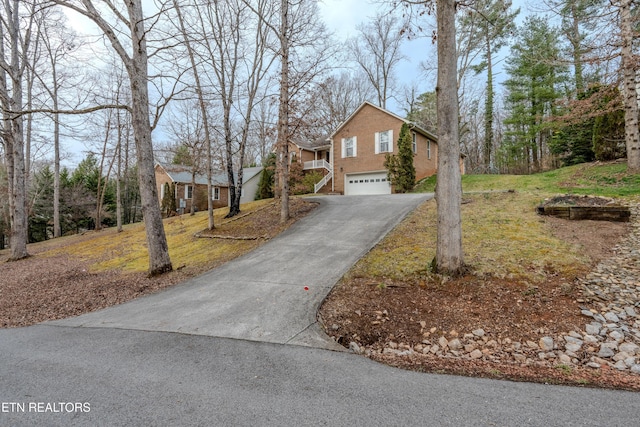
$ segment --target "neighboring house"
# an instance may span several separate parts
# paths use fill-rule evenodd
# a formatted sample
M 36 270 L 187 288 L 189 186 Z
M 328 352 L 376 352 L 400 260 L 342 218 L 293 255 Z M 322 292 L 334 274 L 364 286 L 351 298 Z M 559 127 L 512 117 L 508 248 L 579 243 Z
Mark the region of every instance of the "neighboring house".
M 195 188 L 192 184 L 192 175 L 190 167 L 182 165 L 162 165 L 157 163 L 155 167 L 155 175 L 158 188 L 159 201 L 161 204 L 167 183 L 174 183 L 175 191 L 176 205 L 179 213 L 189 212 L 193 203 L 198 211 L 203 211 L 208 209 L 207 196 L 207 176 L 202 174 L 195 174 Z M 225 207 L 229 205 L 229 189 L 227 172 L 219 171 L 212 176 L 213 208 Z M 254 200 L 257 191 L 261 167 L 254 167 L 250 168 L 243 168 L 243 186 L 241 200 L 241 204 Z
M 329 191 L 347 195 L 382 194 L 391 194 L 393 189 L 387 178 L 387 171 L 384 166 L 385 154 L 398 154 L 397 140 L 403 123 L 410 124 L 413 141 L 414 161 L 417 180 L 436 174 L 438 153 L 436 136 L 424 129 L 388 111 L 365 101 L 329 138 L 331 145 L 331 168 L 332 172 L 322 184 L 331 189 Z

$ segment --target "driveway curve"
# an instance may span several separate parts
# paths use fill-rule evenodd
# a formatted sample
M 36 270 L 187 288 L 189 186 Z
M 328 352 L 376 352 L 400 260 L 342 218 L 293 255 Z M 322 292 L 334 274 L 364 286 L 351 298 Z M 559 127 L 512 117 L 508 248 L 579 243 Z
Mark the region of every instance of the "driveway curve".
M 321 205 L 273 240 L 253 251 L 205 274 L 164 291 L 100 311 L 49 323 L 54 325 L 76 327 L 96 327 L 181 333 L 285 344 L 293 344 L 332 349 L 342 349 L 324 334 L 317 325 L 316 314 L 321 303 L 343 274 L 409 213 L 421 203 L 431 198 L 429 194 L 376 196 L 330 196 L 309 198 Z

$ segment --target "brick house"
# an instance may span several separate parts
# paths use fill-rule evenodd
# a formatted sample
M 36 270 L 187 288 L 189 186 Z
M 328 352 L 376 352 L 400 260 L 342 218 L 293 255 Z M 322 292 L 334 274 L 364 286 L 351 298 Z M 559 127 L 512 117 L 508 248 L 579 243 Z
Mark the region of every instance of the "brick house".
M 348 195 L 371 194 L 389 194 L 394 191 L 387 179 L 387 172 L 384 165 L 386 153 L 398 153 L 397 141 L 403 123 L 410 124 L 413 141 L 414 161 L 417 181 L 436 173 L 438 151 L 436 136 L 424 129 L 396 115 L 369 102 L 364 102 L 344 123 L 339 126 L 329 138 L 331 147 L 330 164 L 332 171 L 321 184 L 330 188 L 331 192 Z
M 208 209 L 207 196 L 207 176 L 202 174 L 195 174 L 195 188 L 192 182 L 192 175 L 190 167 L 182 165 L 163 165 L 156 162 L 155 171 L 156 184 L 158 189 L 159 202 L 162 203 L 167 183 L 174 183 L 177 210 L 180 214 L 190 212 L 192 204 L 195 203 L 196 211 L 203 211 Z M 213 209 L 229 206 L 229 189 L 227 172 L 219 171 L 212 176 L 213 194 Z M 262 167 L 253 167 L 251 168 L 243 168 L 243 186 L 241 200 L 241 204 L 255 200 Z

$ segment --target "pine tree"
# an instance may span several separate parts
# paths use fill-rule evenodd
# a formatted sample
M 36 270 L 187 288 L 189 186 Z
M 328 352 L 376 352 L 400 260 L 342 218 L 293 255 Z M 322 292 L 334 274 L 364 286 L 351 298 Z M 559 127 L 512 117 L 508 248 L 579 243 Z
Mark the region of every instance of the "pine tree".
M 276 155 L 272 152 L 267 158 L 260 179 L 258 186 L 258 190 L 256 196 L 256 200 L 268 199 L 274 197 L 275 176 L 276 162 Z
M 415 184 L 415 167 L 413 161 L 412 137 L 409 126 L 406 123 L 402 125 L 397 144 L 398 148 L 398 154 L 387 154 L 385 160 L 384 165 L 387 170 L 387 175 L 388 179 L 395 188 L 396 193 L 405 193 L 411 191 Z
M 521 172 L 530 172 L 540 170 L 551 139 L 552 131 L 548 118 L 556 114 L 555 101 L 561 97 L 559 86 L 566 80 L 567 68 L 560 59 L 560 48 L 558 42 L 558 30 L 552 27 L 543 18 L 531 17 L 525 21 L 524 27 L 520 30 L 518 39 L 511 49 L 506 68 L 511 77 L 505 82 L 508 91 L 507 100 L 508 117 L 505 121 L 507 129 L 504 147 L 508 156 L 507 160 Z
M 173 215 L 177 210 L 177 205 L 175 195 L 175 185 L 172 181 L 171 183 L 164 183 L 164 194 L 161 203 L 161 207 L 162 211 L 166 217 Z

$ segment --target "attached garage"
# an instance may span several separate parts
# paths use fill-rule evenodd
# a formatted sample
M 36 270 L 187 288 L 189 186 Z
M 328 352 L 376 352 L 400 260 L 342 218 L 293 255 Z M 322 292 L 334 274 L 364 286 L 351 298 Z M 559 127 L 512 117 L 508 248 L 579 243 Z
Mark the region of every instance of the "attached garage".
M 391 186 L 387 178 L 387 171 L 382 172 L 375 172 L 352 174 L 345 175 L 345 195 L 366 195 L 391 194 Z

